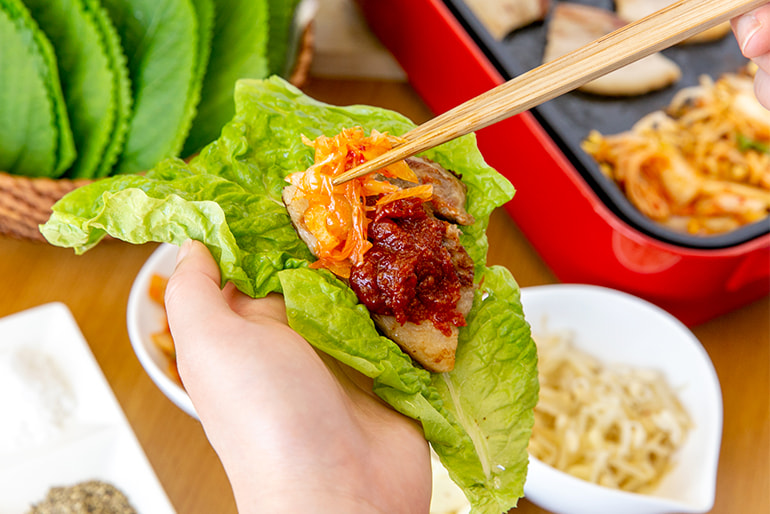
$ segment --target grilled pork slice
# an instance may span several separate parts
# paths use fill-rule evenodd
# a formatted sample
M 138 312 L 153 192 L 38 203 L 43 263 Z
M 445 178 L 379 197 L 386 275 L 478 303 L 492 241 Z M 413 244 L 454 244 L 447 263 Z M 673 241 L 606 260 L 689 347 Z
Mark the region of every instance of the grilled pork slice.
M 462 324 L 472 305 L 474 264 L 460 242 L 460 231 L 456 224 L 470 224 L 475 220 L 464 208 L 466 187 L 458 178 L 435 162 L 420 158 L 408 158 L 407 163 L 422 182 L 434 184 L 432 201 L 421 206 L 418 202 L 395 204 L 370 224 L 370 240 L 374 245 L 364 257 L 364 263 L 354 267 L 348 282 L 359 298 L 370 310 L 373 320 L 383 334 L 395 342 L 416 361 L 429 370 L 435 372 L 451 371 L 454 367 L 459 330 L 457 320 Z M 297 193 L 296 186 L 290 185 L 283 190 L 283 199 L 298 235 L 313 251 L 317 240 L 304 224 L 303 216 L 308 207 L 308 201 Z M 429 312 L 429 317 L 417 321 L 411 321 L 409 309 L 418 309 Z
M 616 16 L 613 12 L 596 7 L 568 2 L 561 2 L 554 8 L 548 28 L 547 39 L 543 61 L 548 62 L 585 45 L 625 25 L 625 21 Z M 681 71 L 678 65 L 661 54 L 656 53 L 637 61 L 588 83 L 579 89 L 585 92 L 608 96 L 630 96 L 643 94 L 669 86 L 680 79 Z
M 500 40 L 515 30 L 544 19 L 550 8 L 551 0 L 466 0 L 466 4 L 493 37 Z
M 304 214 L 309 207 L 309 203 L 307 199 L 298 194 L 298 188 L 290 184 L 285 187 L 282 192 L 282 198 L 291 219 L 292 223 L 300 238 L 315 255 L 314 249 L 317 247 L 317 239 L 307 227 L 303 219 Z
M 657 11 L 674 3 L 676 0 L 615 0 L 616 10 L 618 16 L 625 21 L 629 23 L 639 20 Z M 712 28 L 702 32 L 684 41 L 687 43 L 697 43 L 717 40 L 722 38 L 731 30 L 729 22 L 725 22 Z
M 465 209 L 467 187 L 454 173 L 446 169 L 436 162 L 422 157 L 410 157 L 405 160 L 410 169 L 417 175 L 420 184 L 431 184 L 433 188 L 433 195 L 430 205 L 437 216 L 448 221 L 461 225 L 471 225 L 476 221 Z M 394 179 L 390 181 L 404 188 L 414 185 L 402 180 Z
M 378 306 L 366 306 L 373 310 L 372 318 L 383 333 L 398 344 L 409 355 L 427 369 L 434 372 L 448 372 L 454 368 L 459 329 L 457 325 L 448 322 L 437 324 L 429 319 L 417 322 L 401 319 L 405 316 L 377 314 Z M 453 269 L 446 274 L 456 273 L 459 279 L 459 288 L 454 290 L 450 280 L 448 290 L 437 294 L 438 298 L 428 298 L 427 302 L 443 304 L 453 303 L 445 308 L 454 312 L 453 316 L 459 315 L 463 321 L 465 317 L 470 311 L 473 301 L 473 263 L 462 246 L 459 239 L 460 231 L 457 226 L 442 222 L 445 229 L 441 244 L 450 256 Z M 351 276 L 352 288 L 366 304 L 367 291 L 361 291 L 372 281 L 388 283 L 392 281 L 408 283 L 416 277 L 425 278 L 419 264 L 410 273 L 393 276 L 393 271 L 398 269 L 398 259 L 394 268 L 386 262 L 385 266 L 375 265 L 380 272 L 376 278 L 367 275 L 368 261 L 363 266 L 355 268 Z M 442 281 L 445 277 L 427 277 L 428 284 L 432 281 Z M 372 253 L 372 260 L 378 260 L 377 244 Z M 400 288 L 396 286 L 389 295 L 398 296 Z M 402 245 L 402 241 L 387 242 L 397 248 Z M 421 285 L 417 284 L 417 296 L 421 295 Z M 430 292 L 429 296 L 435 296 L 436 292 Z M 413 263 L 408 265 L 411 271 Z

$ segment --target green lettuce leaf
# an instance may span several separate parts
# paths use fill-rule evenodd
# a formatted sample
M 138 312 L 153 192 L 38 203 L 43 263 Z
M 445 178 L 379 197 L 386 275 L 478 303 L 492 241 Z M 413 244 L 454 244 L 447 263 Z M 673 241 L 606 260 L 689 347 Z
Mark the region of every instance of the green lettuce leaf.
M 461 328 L 455 371 L 447 374 L 432 374 L 414 363 L 396 344 L 379 334 L 368 313 L 346 285 L 327 272 L 306 268 L 313 258 L 292 227 L 280 197 L 287 173 L 307 168 L 313 158 L 313 150 L 302 143 L 301 136 L 334 135 L 344 128 L 357 125 L 401 135 L 415 125 L 397 113 L 369 106 L 336 107 L 309 98 L 283 80 L 275 77 L 263 81 L 243 80 L 236 85 L 236 112 L 219 137 L 188 163 L 169 158 L 144 176 L 118 176 L 99 181 L 71 192 L 54 206 L 52 217 L 40 229 L 51 243 L 85 252 L 107 234 L 129 242 L 162 241 L 179 244 L 189 237 L 204 241 L 218 261 L 225 281 L 231 280 L 243 291 L 257 298 L 273 291 L 284 293 L 290 325 L 316 347 L 374 379 L 374 391 L 397 410 L 422 422 L 425 435 L 473 504 L 475 512 L 498 513 L 513 507 L 522 493 L 527 464 L 526 448 L 533 421 L 532 412 L 537 396 L 536 353 L 522 312 L 517 284 L 506 270 L 486 267 L 487 241 L 485 231 L 491 211 L 513 197 L 513 187 L 484 162 L 471 134 L 424 153 L 462 176 L 469 189 L 467 209 L 478 221 L 473 227 L 463 227 L 462 242 L 475 262 L 480 285 L 466 327 Z
M 519 288 L 509 271 L 501 266 L 486 269 L 474 306 L 467 319 L 468 325 L 461 330 L 454 371 L 432 375 L 432 382 L 443 399 L 451 399 L 443 404 L 462 427 L 468 438 L 463 445 L 432 444 L 434 449 L 454 480 L 464 491 L 478 512 L 504 512 L 511 508 L 523 494 L 528 459 L 526 450 L 534 421 L 533 411 L 538 399 L 537 356 L 529 326 L 522 311 Z
M 305 265 L 311 257 L 309 250 L 298 239 L 288 220 L 288 215 L 283 207 L 264 195 L 245 190 L 240 184 L 209 174 L 194 174 L 186 163 L 177 159 L 168 159 L 145 175 L 121 175 L 97 181 L 75 190 L 57 203 L 56 212 L 40 230 L 52 244 L 73 248 L 80 254 L 96 245 L 106 234 L 137 245 L 152 241 L 179 244 L 190 237 L 206 244 L 220 263 L 223 282 L 232 281 L 243 291 L 252 296 L 264 296 L 272 291 L 280 291 L 277 272 L 287 268 Z
M 75 159 L 76 151 L 70 124 L 62 91 L 55 54 L 51 43 L 30 15 L 29 11 L 20 0 L 0 0 L 0 106 L 0 169 L 18 175 L 60 177 Z
M 319 349 L 367 376 L 374 379 L 373 391 L 401 412 L 422 422 L 427 439 L 453 446 L 460 444 L 461 440 L 457 427 L 453 426 L 442 404 L 443 400 L 431 385 L 431 373 L 413 364 L 411 359 L 392 341 L 379 334 L 366 308 L 359 303 L 354 292 L 330 273 L 301 268 L 279 272 L 290 326 Z
M 527 467 L 526 449 L 534 421 L 533 410 L 538 398 L 537 357 L 529 326 L 523 316 L 518 286 L 508 270 L 498 267 L 486 269 L 466 327 L 461 330 L 455 369 L 448 373 L 431 373 L 414 365 L 395 343 L 379 334 L 365 308 L 350 289 L 330 274 L 302 268 L 279 272 L 290 326 L 317 348 L 373 379 L 373 391 L 400 412 L 421 422 L 425 435 L 457 484 L 464 490 L 475 511 L 489 514 L 505 512 L 516 505 L 522 495 Z
M 122 46 L 126 55 L 133 90 L 134 108 L 124 148 L 114 171 L 118 173 L 133 173 L 147 170 L 164 158 L 179 155 L 195 111 L 188 100 L 195 92 L 199 57 L 199 35 L 197 15 L 191 0 L 103 0 L 103 4 L 120 36 Z
M 111 173 L 114 165 L 123 149 L 132 113 L 133 102 L 132 91 L 126 57 L 122 48 L 119 36 L 105 9 L 101 5 L 100 0 L 83 0 L 83 5 L 87 13 L 91 15 L 100 34 L 111 72 L 113 83 L 112 87 L 114 110 L 113 122 L 109 139 L 93 175 L 95 177 L 104 177 Z
M 268 0 L 269 26 L 269 33 L 267 50 L 268 68 L 268 74 L 288 77 L 292 71 L 291 67 L 294 62 L 293 56 L 289 54 L 293 51 L 294 33 L 294 15 L 301 0 Z
M 267 46 L 269 33 L 267 0 L 214 0 L 215 19 L 208 66 L 202 84 L 201 98 L 197 113 L 182 151 L 182 155 L 191 155 L 218 137 L 221 129 L 232 117 L 234 113 L 233 94 L 236 82 L 243 78 L 253 78 L 260 79 L 268 76 Z
M 177 153 L 184 155 L 190 155 L 184 149 L 192 131 L 192 127 L 197 117 L 197 111 L 203 92 L 203 84 L 208 68 L 211 55 L 213 37 L 216 19 L 221 17 L 221 13 L 217 14 L 215 10 L 215 0 L 191 0 L 194 7 L 198 24 L 198 48 L 196 65 L 194 71 L 192 84 L 187 99 L 187 110 L 190 115 L 186 120 L 187 125 L 184 130 L 179 132 L 179 139 L 174 143 L 174 148 L 178 148 Z
M 114 82 L 110 64 L 99 28 L 90 12 L 85 9 L 82 0 L 24 0 L 32 16 L 54 46 L 59 69 L 67 71 L 61 75 L 61 84 L 78 156 L 67 174 L 76 177 L 92 177 L 99 165 L 113 130 L 116 108 L 116 96 L 113 92 Z

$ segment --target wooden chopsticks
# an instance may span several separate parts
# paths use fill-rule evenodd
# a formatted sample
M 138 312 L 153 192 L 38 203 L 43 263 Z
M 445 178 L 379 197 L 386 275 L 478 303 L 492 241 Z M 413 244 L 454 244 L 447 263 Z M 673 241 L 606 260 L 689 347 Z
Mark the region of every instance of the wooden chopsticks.
M 681 0 L 636 22 L 624 26 L 587 45 L 514 78 L 422 124 L 403 136 L 406 141 L 386 153 L 335 177 L 334 183 L 339 184 L 387 166 L 408 157 L 530 109 L 542 103 L 579 87 L 592 80 L 649 55 L 669 47 L 690 37 L 764 4 L 768 0 Z

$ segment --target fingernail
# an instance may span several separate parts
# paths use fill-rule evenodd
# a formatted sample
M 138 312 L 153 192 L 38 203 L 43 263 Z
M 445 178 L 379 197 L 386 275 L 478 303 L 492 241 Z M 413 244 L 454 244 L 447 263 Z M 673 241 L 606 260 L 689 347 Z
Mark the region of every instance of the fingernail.
M 177 255 L 176 262 L 177 264 L 180 263 L 189 252 L 193 244 L 193 239 L 187 239 L 181 245 Z
M 749 13 L 739 18 L 737 24 L 736 31 L 741 42 L 741 52 L 748 58 L 755 57 L 747 52 L 750 48 L 751 41 L 757 32 L 761 29 L 762 25 L 753 13 Z

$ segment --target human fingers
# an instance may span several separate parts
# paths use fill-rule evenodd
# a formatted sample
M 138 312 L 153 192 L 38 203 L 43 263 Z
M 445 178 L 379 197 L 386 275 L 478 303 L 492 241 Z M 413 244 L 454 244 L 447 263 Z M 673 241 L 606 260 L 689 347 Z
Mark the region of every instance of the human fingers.
M 228 283 L 223 290 L 223 294 L 227 303 L 234 312 L 243 317 L 253 322 L 264 323 L 269 321 L 273 321 L 283 324 L 287 324 L 287 320 L 284 300 L 282 295 L 273 293 L 269 294 L 267 297 L 256 300 L 240 292 L 232 283 Z
M 165 302 L 169 324 L 177 346 L 177 351 L 181 350 L 185 352 L 202 340 L 200 333 L 201 329 L 211 325 L 211 320 L 223 316 L 230 316 L 232 313 L 225 300 L 220 289 L 220 273 L 217 265 L 204 245 L 198 241 L 188 240 L 182 245 L 178 254 L 176 267 L 169 279 L 165 295 Z
M 210 342 L 216 340 L 218 328 L 225 325 L 222 321 L 234 316 L 222 294 L 220 287 L 220 274 L 218 266 L 205 246 L 200 242 L 188 240 L 181 247 L 178 253 L 176 266 L 170 277 L 166 288 L 165 301 L 168 322 L 175 346 L 177 367 L 184 386 L 194 404 L 199 417 L 204 418 L 209 404 L 215 403 L 216 398 L 210 398 L 208 383 L 211 379 L 210 375 L 217 375 L 221 373 L 213 363 L 219 362 L 216 353 L 218 347 Z
M 287 325 L 259 317 L 259 309 L 274 315 L 281 302 L 271 299 L 265 301 L 249 298 L 229 286 L 225 292 L 220 289 L 220 274 L 218 266 L 204 245 L 195 241 L 187 241 L 180 250 L 175 270 L 170 277 L 166 291 L 166 303 L 169 325 L 175 343 L 178 369 L 185 388 L 214 445 L 220 449 L 227 446 L 229 439 L 227 428 L 245 424 L 243 405 L 258 404 L 266 406 L 273 395 L 268 384 L 280 384 L 288 374 L 284 368 L 297 360 L 297 347 L 308 346 L 302 341 L 294 344 L 278 345 L 272 343 L 292 340 L 292 334 Z M 233 309 L 233 305 L 242 312 L 251 308 L 252 321 Z M 290 356 L 281 355 L 285 350 Z
M 754 59 L 764 55 L 770 53 L 770 3 L 769 3 L 750 12 L 735 18 L 731 22 L 732 28 L 744 56 L 751 59 Z
M 770 74 L 766 71 L 760 68 L 756 73 L 754 81 L 755 94 L 762 105 L 770 111 Z

